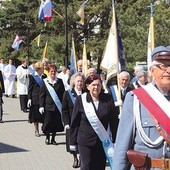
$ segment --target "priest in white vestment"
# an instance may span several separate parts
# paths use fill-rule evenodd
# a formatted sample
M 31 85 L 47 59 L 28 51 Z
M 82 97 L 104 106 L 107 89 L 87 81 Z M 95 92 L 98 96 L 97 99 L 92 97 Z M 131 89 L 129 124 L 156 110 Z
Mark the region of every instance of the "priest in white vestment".
M 4 79 L 5 90 L 5 94 L 7 97 L 10 96 L 14 98 L 15 96 L 15 82 L 16 72 L 16 68 L 13 64 L 13 60 L 11 59 L 9 59 L 9 63 L 8 64 L 5 68 L 4 70 L 4 74 L 5 80 Z

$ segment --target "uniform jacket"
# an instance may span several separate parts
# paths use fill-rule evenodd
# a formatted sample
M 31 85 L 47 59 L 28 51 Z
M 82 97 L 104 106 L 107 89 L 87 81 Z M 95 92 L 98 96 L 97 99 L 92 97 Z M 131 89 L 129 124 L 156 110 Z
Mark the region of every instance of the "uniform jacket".
M 42 107 L 46 108 L 45 109 L 45 110 L 50 111 L 54 111 L 56 110 L 56 106 L 46 86 L 43 80 L 43 84 L 40 90 L 39 102 L 39 106 Z M 61 79 L 57 79 L 57 81 L 54 85 L 53 87 L 53 85 L 49 83 L 54 89 L 61 102 L 62 102 L 62 98 L 65 90 L 64 87 L 63 83 Z
M 85 114 L 85 113 L 82 102 L 81 96 L 78 96 L 76 99 L 75 105 L 73 110 L 70 128 L 70 145 L 77 145 L 77 142 L 79 145 L 94 146 L 98 140 L 100 140 L 90 124 Z M 98 117 L 105 128 L 107 131 L 108 125 L 109 123 L 112 134 L 113 138 L 113 142 L 116 136 L 117 127 L 118 123 L 118 114 L 116 111 L 112 101 L 111 100 L 111 96 L 108 94 L 101 93 L 99 99 L 99 104 L 97 114 Z M 93 102 L 89 93 L 87 93 L 87 98 L 86 96 L 87 102 Z
M 158 147 L 150 148 L 144 144 L 135 128 L 135 122 L 133 110 L 133 106 L 134 94 L 130 91 L 126 96 L 123 107 L 122 113 L 119 124 L 118 129 L 117 136 L 115 144 L 114 159 L 114 165 L 113 169 L 116 170 L 126 170 L 128 162 L 127 157 L 127 152 L 129 149 L 133 149 L 137 151 L 148 153 L 148 156 L 152 158 L 162 158 L 163 156 L 163 141 Z M 160 135 L 156 128 L 154 123 L 147 110 L 142 104 L 140 104 L 141 122 L 143 128 L 146 134 L 149 138 L 149 139 L 153 141 L 157 139 Z M 170 152 L 165 151 L 168 158 L 170 158 Z M 134 169 L 132 166 L 130 170 Z M 156 168 L 153 170 L 157 170 Z
M 39 85 L 32 75 L 30 75 L 30 77 L 28 78 L 30 78 L 28 90 L 28 99 L 31 99 L 32 104 L 35 105 L 39 105 L 39 100 L 40 90 L 40 86 Z M 46 75 L 43 74 L 42 77 L 42 79 L 46 78 Z

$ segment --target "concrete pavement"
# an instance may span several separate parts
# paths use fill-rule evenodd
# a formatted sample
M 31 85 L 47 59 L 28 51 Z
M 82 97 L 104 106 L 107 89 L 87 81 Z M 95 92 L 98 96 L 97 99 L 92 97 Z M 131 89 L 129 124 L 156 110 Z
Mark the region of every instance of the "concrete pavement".
M 41 133 L 41 137 L 35 137 L 33 124 L 28 123 L 28 113 L 20 112 L 19 99 L 17 98 L 9 98 L 3 97 L 4 103 L 3 107 L 4 113 L 3 119 L 4 123 L 0 123 L 0 170 L 72 170 L 75 168 L 72 168 L 73 159 L 72 155 L 66 152 L 65 139 L 65 132 L 61 133 L 56 136 L 56 141 L 60 144 L 56 146 L 54 145 L 45 145 L 45 136 Z M 108 166 L 106 169 L 109 170 Z M 78 170 L 81 168 L 77 168 Z
M 3 107 L 4 109 L 4 114 L 3 118 L 4 122 L 0 124 L 0 170 L 72 170 L 72 163 L 73 159 L 71 154 L 67 153 L 65 147 L 65 133 L 61 133 L 56 136 L 56 140 L 59 144 L 58 146 L 52 145 L 45 145 L 45 137 L 43 134 L 39 137 L 35 137 L 34 132 L 34 128 L 33 124 L 28 123 L 28 113 L 24 113 L 20 111 L 19 100 L 18 98 L 9 98 L 3 97 L 4 103 Z

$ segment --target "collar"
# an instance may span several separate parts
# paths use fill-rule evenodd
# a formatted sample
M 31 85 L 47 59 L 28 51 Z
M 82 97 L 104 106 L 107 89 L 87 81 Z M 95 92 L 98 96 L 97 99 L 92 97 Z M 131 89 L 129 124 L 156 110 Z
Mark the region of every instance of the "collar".
M 123 88 L 122 86 L 121 89 L 122 90 L 126 90 L 127 88 L 128 87 Z
M 23 70 L 24 69 L 27 69 L 29 67 L 27 66 L 22 65 Z
M 77 95 L 81 95 L 82 93 L 82 91 L 80 91 L 75 88 L 74 89 Z
M 55 80 L 51 80 L 48 76 L 47 81 L 48 83 L 53 84 L 57 83 L 57 79 L 58 80 L 56 77 Z
M 44 74 L 38 75 L 39 74 L 35 71 L 34 75 L 37 76 L 42 77 L 43 75 Z

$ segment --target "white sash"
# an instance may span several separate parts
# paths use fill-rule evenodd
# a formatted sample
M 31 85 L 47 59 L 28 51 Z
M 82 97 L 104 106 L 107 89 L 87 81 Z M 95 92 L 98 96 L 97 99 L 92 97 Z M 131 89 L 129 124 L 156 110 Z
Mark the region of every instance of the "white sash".
M 142 87 L 150 96 L 160 107 L 169 118 L 170 118 L 170 104 L 169 102 L 157 88 L 151 83 L 145 86 L 142 86 Z
M 54 102 L 61 114 L 62 114 L 62 105 L 59 98 L 58 97 L 53 87 L 47 82 L 48 78 L 44 78 L 46 79 L 43 79 L 48 90 Z
M 111 170 L 113 170 L 113 159 L 114 147 L 109 135 L 109 134 L 104 127 L 103 124 L 102 124 L 97 116 L 92 103 L 90 102 L 89 104 L 86 100 L 87 93 L 83 93 L 82 96 L 82 101 L 86 116 L 89 122 L 96 133 L 101 141 L 102 141 L 103 147 L 108 160 L 110 165 Z

